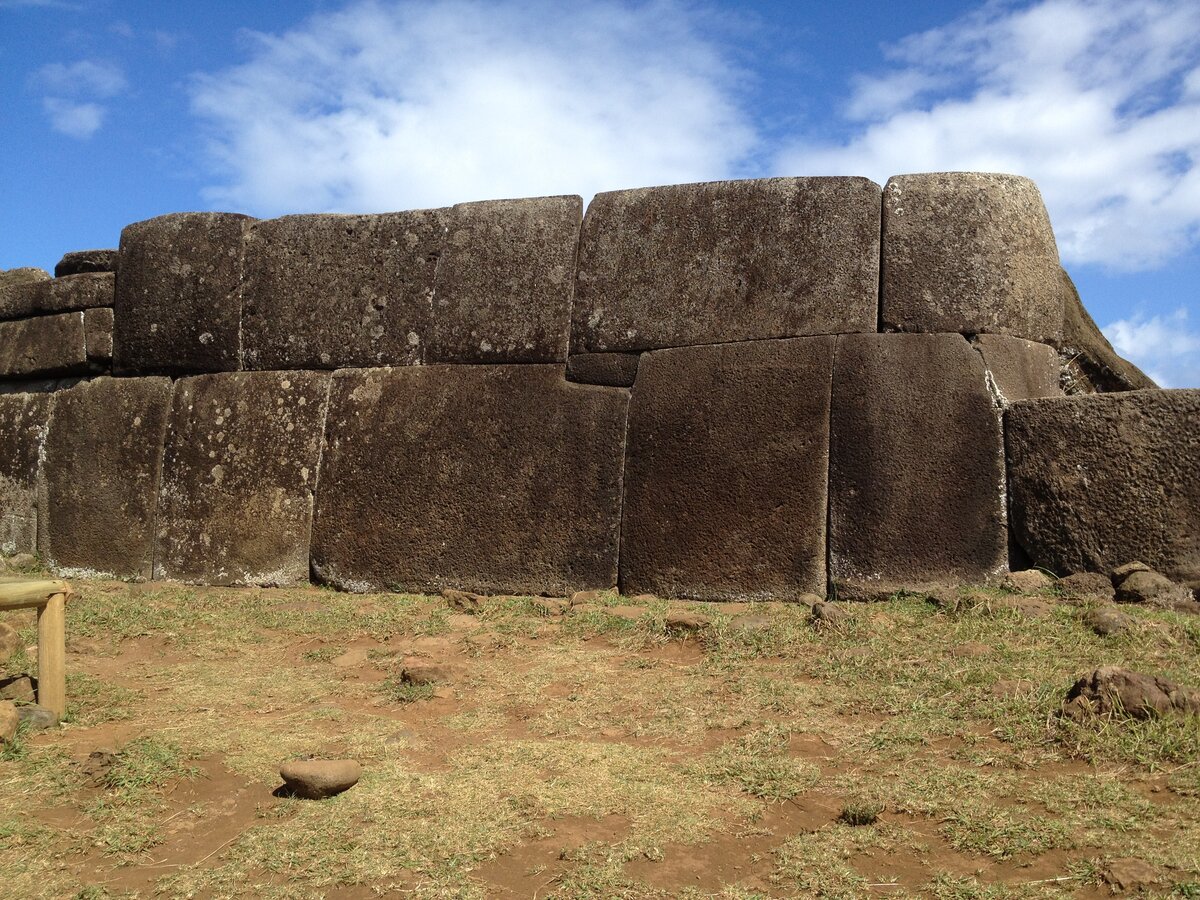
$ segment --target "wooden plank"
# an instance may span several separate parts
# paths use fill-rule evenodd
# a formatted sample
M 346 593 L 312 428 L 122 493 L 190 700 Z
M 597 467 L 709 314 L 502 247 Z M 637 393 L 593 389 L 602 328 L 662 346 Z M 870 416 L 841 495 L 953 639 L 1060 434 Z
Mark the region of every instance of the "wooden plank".
M 22 580 L 15 581 L 0 581 L 0 610 L 10 610 L 34 607 L 44 605 L 50 597 L 56 594 L 70 594 L 70 587 L 66 582 L 53 580 Z
M 38 685 L 37 696 L 38 704 L 53 711 L 61 718 L 66 712 L 65 629 L 65 611 L 67 592 L 60 592 L 52 595 L 43 607 L 38 609 Z

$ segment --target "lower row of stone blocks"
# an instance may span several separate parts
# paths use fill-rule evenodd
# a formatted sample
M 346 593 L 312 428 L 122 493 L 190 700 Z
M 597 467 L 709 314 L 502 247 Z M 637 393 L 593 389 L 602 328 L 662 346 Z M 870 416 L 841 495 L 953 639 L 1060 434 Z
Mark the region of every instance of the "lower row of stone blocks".
M 700 599 L 782 598 L 809 592 L 861 596 L 935 581 L 987 581 L 1006 570 L 1009 556 L 1006 486 L 1012 491 L 1017 536 L 1049 565 L 1078 569 L 1118 562 L 1125 546 L 1142 539 L 1142 559 L 1169 574 L 1197 578 L 1200 441 L 1172 439 L 1180 427 L 1200 434 L 1200 391 L 1152 391 L 1019 402 L 1009 410 L 1008 482 L 999 384 L 1028 385 L 1030 356 L 1001 366 L 960 335 L 863 334 L 744 342 L 656 351 L 642 355 L 633 389 L 568 383 L 560 365 L 491 365 L 230 373 L 183 378 L 100 378 L 54 394 L 0 395 L 0 546 L 9 552 L 35 547 L 61 571 L 225 584 L 291 584 L 315 578 L 343 589 L 429 591 L 451 586 L 484 592 L 560 593 L 598 586 Z M 1113 470 L 1153 511 L 1125 503 L 1119 522 L 1088 503 Z M 1125 448 L 1139 427 L 1145 432 L 1135 457 L 1112 464 L 1116 435 Z M 1092 481 L 1081 491 L 1063 471 Z M 1159 537 L 1135 537 L 1147 521 Z

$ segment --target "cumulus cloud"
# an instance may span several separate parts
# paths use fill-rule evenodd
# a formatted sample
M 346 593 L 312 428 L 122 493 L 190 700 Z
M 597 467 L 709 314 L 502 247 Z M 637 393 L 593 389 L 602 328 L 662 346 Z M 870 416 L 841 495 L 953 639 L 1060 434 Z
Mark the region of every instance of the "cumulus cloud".
M 1200 329 L 1192 329 L 1189 324 L 1187 309 L 1181 307 L 1167 315 L 1139 315 L 1111 323 L 1102 330 L 1118 352 L 1137 364 L 1162 387 L 1200 386 Z
M 1200 5 L 1191 0 L 1044 0 L 1028 6 L 996 1 L 943 27 L 911 36 L 888 49 L 889 70 L 856 80 L 845 108 L 845 139 L 831 142 L 818 137 L 791 143 L 776 157 L 779 172 L 864 174 L 879 180 L 901 172 L 960 170 L 1005 171 L 1035 178 L 1047 202 L 1066 263 L 1096 263 L 1122 270 L 1146 269 L 1195 247 L 1200 228 Z
M 29 81 L 30 87 L 43 94 L 42 106 L 52 128 L 62 134 L 82 140 L 91 137 L 103 124 L 108 109 L 99 101 L 113 98 L 125 90 L 127 83 L 122 70 L 114 64 L 92 60 L 81 60 L 71 64 L 57 63 L 49 64 L 34 72 Z
M 221 177 L 207 194 L 214 203 L 266 215 L 293 210 L 372 210 L 421 207 L 486 198 L 570 193 L 735 176 L 756 141 L 754 128 L 735 100 L 739 76 L 698 29 L 691 12 L 672 2 L 625 3 L 589 0 L 580 3 L 440 0 L 433 2 L 357 2 L 341 11 L 319 14 L 281 35 L 251 34 L 248 62 L 195 81 L 192 107 L 211 127 L 210 151 Z
M 60 98 L 47 97 L 43 99 L 43 108 L 49 119 L 52 128 L 65 135 L 80 139 L 88 139 L 102 126 L 105 113 L 104 108 L 94 103 L 80 103 Z

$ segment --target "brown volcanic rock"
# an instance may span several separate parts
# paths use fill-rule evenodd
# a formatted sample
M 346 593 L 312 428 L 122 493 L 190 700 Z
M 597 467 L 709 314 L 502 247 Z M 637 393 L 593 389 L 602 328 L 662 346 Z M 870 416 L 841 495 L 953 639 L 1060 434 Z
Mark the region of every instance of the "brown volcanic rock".
M 1013 534 L 1035 564 L 1059 572 L 1107 571 L 1134 558 L 1142 561 L 1173 580 L 1187 582 L 1200 576 L 1200 390 L 1153 390 L 1017 402 L 1005 415 Z
M 291 761 L 280 767 L 280 774 L 289 793 L 305 799 L 321 800 L 343 792 L 354 786 L 362 776 L 362 766 L 355 760 L 326 760 L 311 759 Z
M 1200 714 L 1200 690 L 1179 685 L 1170 680 L 1113 666 L 1104 666 L 1096 669 L 1076 682 L 1068 692 L 1063 712 L 1075 718 L 1088 713 L 1099 715 L 1123 714 L 1135 718 L 1144 719 L 1171 713 Z
M 82 374 L 88 370 L 85 342 L 83 313 L 73 312 L 4 322 L 0 322 L 0 378 L 20 378 Z
M 1053 344 L 1061 338 L 1063 309 L 1058 253 L 1051 225 L 1038 189 L 1030 179 L 1009 175 L 981 173 L 928 173 L 891 177 L 883 191 L 882 297 L 881 322 L 889 331 L 920 332 L 1000 333 Z
M 1061 370 L 1059 357 L 1054 348 L 1044 344 L 1004 335 L 979 334 L 971 342 L 981 354 L 1002 404 L 1006 405 L 1018 400 L 1064 396 L 1060 384 Z
M 244 366 L 248 369 L 324 369 L 421 363 L 429 334 L 434 273 L 441 253 L 447 210 L 437 209 L 370 215 L 293 215 L 256 223 L 250 230 L 246 244 L 244 298 Z
M 216 372 L 240 369 L 241 269 L 244 233 L 252 218 L 232 213 L 177 213 L 128 225 L 120 235 L 120 269 L 115 298 L 114 369 L 122 374 Z
M 582 228 L 572 334 L 572 352 L 629 351 L 748 340 L 876 330 L 880 225 L 880 186 L 864 178 L 830 178 L 782 178 L 681 185 L 601 193 L 589 205 Z
M 1118 355 L 1085 308 L 1070 276 L 1063 270 L 1059 272 L 1063 306 L 1063 325 L 1059 351 L 1062 358 L 1068 393 L 1102 393 L 1157 388 L 1156 383 L 1142 372 L 1139 368 Z
M 114 316 L 112 308 L 95 308 L 84 311 L 84 320 L 85 354 L 90 365 L 103 367 L 111 365 L 113 345 L 113 332 Z
M 1007 569 L 1007 536 L 1003 493 L 1004 457 L 1000 425 L 986 383 L 983 360 L 960 335 L 845 335 L 838 338 L 833 375 L 830 464 L 830 572 L 840 597 L 873 596 L 901 587 L 989 580 Z
M 0 395 L 0 554 L 32 553 L 36 550 L 37 528 L 37 483 L 40 464 L 39 459 L 47 430 L 52 398 L 50 394 L 17 394 Z
M 615 583 L 628 391 L 565 383 L 561 365 L 431 366 L 345 371 L 334 374 L 314 527 L 312 556 L 314 571 L 322 581 L 353 590 L 388 588 L 435 591 L 448 586 L 487 594 L 514 593 L 565 595 L 578 588 L 609 587 Z
M 33 267 L 22 267 L 6 270 L 0 270 L 0 320 L 20 318 L 30 316 L 36 312 L 37 299 L 42 289 L 38 286 L 50 282 L 50 275 L 42 269 Z
M 621 591 L 711 600 L 757 597 L 798 598 L 802 593 L 825 593 L 825 538 L 828 460 L 829 387 L 835 338 L 828 336 L 651 351 L 644 357 L 631 404 L 622 541 Z
M 51 566 L 61 570 L 103 573 L 118 577 L 150 577 L 153 554 L 153 526 L 163 444 L 172 387 L 169 378 L 118 379 L 102 377 L 55 394 L 42 474 L 44 498 L 39 511 L 39 546 Z
M 119 259 L 119 251 L 115 249 L 96 249 L 70 252 L 65 254 L 55 266 L 54 274 L 56 278 L 88 273 L 113 273 L 117 271 Z
M 20 280 L 6 289 L 0 281 L 0 319 L 13 319 L 113 306 L 115 286 L 114 274 L 108 273 L 91 273 L 53 279 L 45 279 L 34 277 L 24 281 Z M 40 270 L 28 270 L 45 275 Z
M 308 582 L 312 511 L 330 376 L 324 372 L 223 373 L 183 379 L 176 383 L 163 461 L 159 496 L 155 578 L 222 584 L 284 585 Z
M 582 203 L 578 195 L 458 204 L 448 214 L 444 250 L 437 267 L 434 290 L 432 332 L 425 358 L 427 362 L 488 363 L 541 363 L 566 361 Z
M 568 380 L 579 383 L 621 387 L 633 387 L 639 366 L 641 354 L 631 353 L 584 353 L 570 356 L 567 362 L 566 376 Z

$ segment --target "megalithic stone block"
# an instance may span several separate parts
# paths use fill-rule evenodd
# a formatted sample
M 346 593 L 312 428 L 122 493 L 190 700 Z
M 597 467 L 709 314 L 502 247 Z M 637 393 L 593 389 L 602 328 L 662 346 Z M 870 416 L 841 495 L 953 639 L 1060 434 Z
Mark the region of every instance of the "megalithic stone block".
M 735 341 L 853 332 L 873 332 L 877 329 L 880 222 L 880 187 L 864 178 L 782 178 L 657 187 L 597 194 L 583 221 L 572 335 L 572 352 L 630 351 Z
M 166 377 L 121 378 L 101 377 L 55 394 L 39 491 L 39 548 L 49 565 L 65 574 L 150 578 L 152 573 L 154 520 L 164 437 L 173 384 Z
M 120 374 L 193 373 L 228 371 L 240 369 L 241 275 L 244 233 L 252 218 L 229 213 L 177 213 L 128 225 L 121 233 L 119 273 L 116 283 L 114 337 L 114 370 Z
M 1062 396 L 1060 359 L 1055 349 L 1048 345 L 1003 335 L 981 334 L 973 339 L 972 344 L 981 355 L 1001 404 L 1005 406 L 1019 400 Z
M 429 335 L 434 274 L 443 244 L 447 210 L 436 209 L 371 215 L 294 215 L 256 223 L 248 237 L 245 265 L 244 362 L 247 369 L 321 369 L 420 364 Z
M 1151 390 L 1016 402 L 1005 416 L 1013 535 L 1036 563 L 1059 573 L 1105 572 L 1131 561 L 1141 561 L 1172 579 L 1200 584 L 1200 390 Z
M 838 339 L 833 372 L 830 463 L 830 577 L 839 597 L 874 597 L 902 588 L 936 584 L 986 581 L 1007 570 L 1007 535 L 1004 496 L 1004 455 L 999 417 L 987 384 L 982 358 L 961 335 L 845 335 Z
M 89 363 L 94 367 L 108 368 L 111 364 L 113 345 L 112 337 L 114 318 L 112 308 L 95 308 L 84 311 L 85 352 Z
M 0 396 L 0 554 L 35 553 L 37 546 L 37 480 L 40 468 L 40 457 L 46 433 L 52 400 L 50 393 L 13 393 Z
M 1063 298 L 1058 254 L 1053 232 L 1038 188 L 1031 180 L 1013 175 L 978 173 L 934 173 L 896 176 L 888 180 L 883 193 L 883 224 L 881 322 L 885 329 L 906 332 L 1002 333 L 1046 343 L 1057 343 L 1062 334 Z
M 312 556 L 314 574 L 324 582 L 349 590 L 395 589 L 429 591 L 451 586 L 489 593 L 566 593 L 575 589 L 612 587 L 616 581 L 628 391 L 565 383 L 561 365 L 476 366 L 433 366 L 342 371 L 334 374 L 314 526 Z
M 1067 393 L 1102 393 L 1157 388 L 1157 384 L 1136 366 L 1118 355 L 1086 309 L 1072 280 L 1066 271 L 1062 270 L 1060 275 L 1064 306 L 1062 339 L 1058 346 L 1063 361 Z
M 285 585 L 308 582 L 312 512 L 330 377 L 326 372 L 281 372 L 228 373 L 182 379 L 176 383 L 165 449 L 157 518 L 156 578 L 215 584 Z
M 34 275 L 23 281 L 18 280 L 6 286 L 0 281 L 0 319 L 12 319 L 104 307 L 112 307 L 114 302 L 115 276 L 111 273 L 86 273 L 53 279 L 40 279 Z M 22 272 L 41 273 L 41 270 L 16 270 Z
M 0 378 L 22 378 L 83 374 L 89 369 L 85 343 L 84 315 L 81 311 L 47 316 L 39 316 L 0 323 Z
M 119 259 L 119 251 L 115 249 L 94 249 L 66 253 L 55 266 L 54 275 L 58 278 L 84 273 L 111 273 L 117 270 Z
M 834 337 L 826 336 L 653 351 L 644 356 L 632 396 L 621 558 L 622 591 L 709 600 L 796 598 L 803 593 L 825 594 L 829 405 Z
M 633 387 L 637 375 L 641 354 L 633 353 L 584 353 L 570 356 L 567 361 L 566 373 L 568 380 L 580 383 L 624 387 Z
M 16 319 L 36 314 L 36 299 L 39 290 L 37 286 L 51 281 L 50 274 L 41 269 L 33 267 L 23 267 L 0 271 L 0 320 Z
M 513 200 L 488 201 L 455 205 L 448 214 L 445 248 L 438 265 L 433 298 L 432 335 L 426 356 L 426 362 L 467 363 L 542 363 L 566 361 L 582 203 L 577 195 Z

